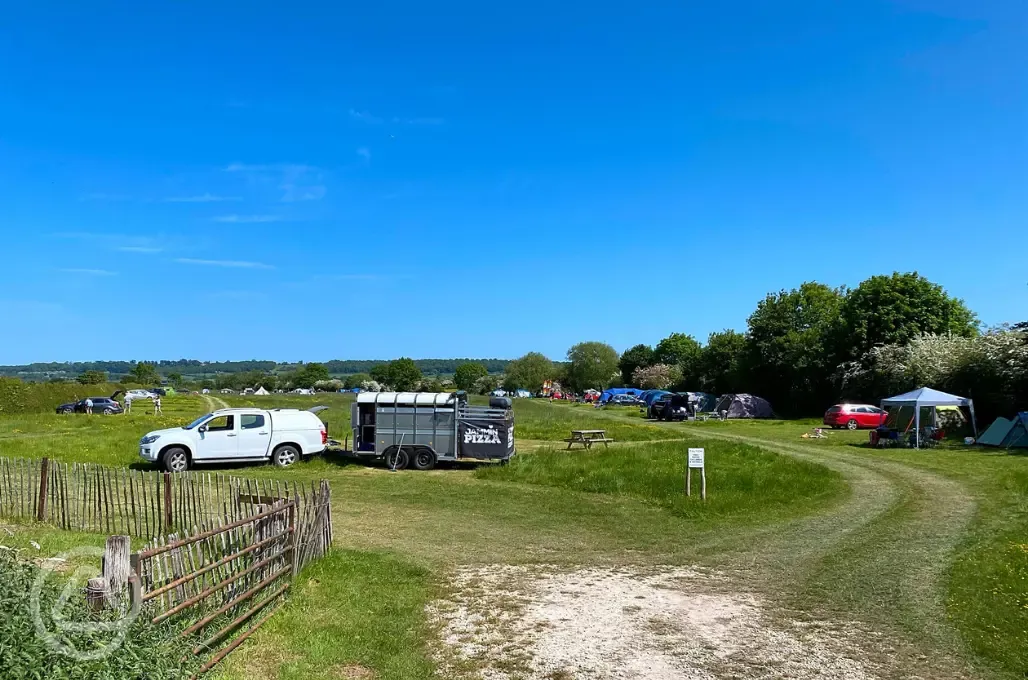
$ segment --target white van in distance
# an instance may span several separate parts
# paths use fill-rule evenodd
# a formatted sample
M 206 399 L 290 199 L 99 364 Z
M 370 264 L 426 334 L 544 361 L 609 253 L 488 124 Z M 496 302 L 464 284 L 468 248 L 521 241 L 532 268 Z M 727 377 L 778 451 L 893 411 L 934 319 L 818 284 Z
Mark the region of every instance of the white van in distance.
M 287 466 L 301 458 L 325 451 L 327 443 L 327 427 L 315 413 L 328 407 L 315 407 L 311 410 L 236 408 L 222 409 L 202 416 L 186 426 L 150 432 L 140 440 L 140 454 L 143 459 L 160 464 L 163 469 L 170 472 L 183 472 L 194 464 L 261 461 L 270 460 L 280 466 Z

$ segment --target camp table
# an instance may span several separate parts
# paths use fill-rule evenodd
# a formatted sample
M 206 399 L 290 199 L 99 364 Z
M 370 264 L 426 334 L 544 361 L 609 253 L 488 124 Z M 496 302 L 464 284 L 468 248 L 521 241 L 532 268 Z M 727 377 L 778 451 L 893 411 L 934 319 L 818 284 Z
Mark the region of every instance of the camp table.
M 594 443 L 603 442 L 606 448 L 609 442 L 613 442 L 615 439 L 606 437 L 605 430 L 599 429 L 595 430 L 572 430 L 571 437 L 564 439 L 568 444 L 568 450 L 570 450 L 574 444 L 582 444 L 584 448 L 590 448 Z

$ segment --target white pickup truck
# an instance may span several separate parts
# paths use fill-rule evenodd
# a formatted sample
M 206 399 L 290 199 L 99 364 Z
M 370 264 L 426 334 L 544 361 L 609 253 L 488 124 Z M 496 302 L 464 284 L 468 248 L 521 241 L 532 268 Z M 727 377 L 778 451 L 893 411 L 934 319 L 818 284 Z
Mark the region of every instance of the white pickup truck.
M 205 415 L 182 427 L 158 430 L 146 434 L 140 441 L 140 456 L 148 461 L 159 463 L 167 472 L 187 471 L 192 464 L 260 461 L 269 460 L 280 466 L 287 466 L 301 458 L 324 451 L 327 444 L 327 427 L 315 413 L 328 407 L 321 406 L 310 410 L 237 408 L 221 409 Z

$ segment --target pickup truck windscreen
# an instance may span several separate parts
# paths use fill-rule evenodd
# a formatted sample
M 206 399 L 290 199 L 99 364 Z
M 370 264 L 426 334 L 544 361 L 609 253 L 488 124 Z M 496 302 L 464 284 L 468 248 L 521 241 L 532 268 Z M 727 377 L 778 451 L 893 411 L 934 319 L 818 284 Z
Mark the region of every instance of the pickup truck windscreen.
M 209 413 L 198 418 L 189 424 L 184 426 L 183 425 L 183 429 L 189 430 L 193 429 L 198 426 L 204 422 L 213 415 Z

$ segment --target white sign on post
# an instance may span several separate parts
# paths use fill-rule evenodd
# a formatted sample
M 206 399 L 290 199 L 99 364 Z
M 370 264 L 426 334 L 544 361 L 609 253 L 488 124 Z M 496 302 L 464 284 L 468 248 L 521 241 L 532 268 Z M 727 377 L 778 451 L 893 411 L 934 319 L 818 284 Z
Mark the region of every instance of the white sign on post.
M 705 452 L 704 448 L 689 448 L 687 465 L 685 490 L 687 496 L 691 496 L 691 477 L 693 469 L 699 469 L 701 480 L 701 499 L 706 500 L 706 483 L 704 459 Z

